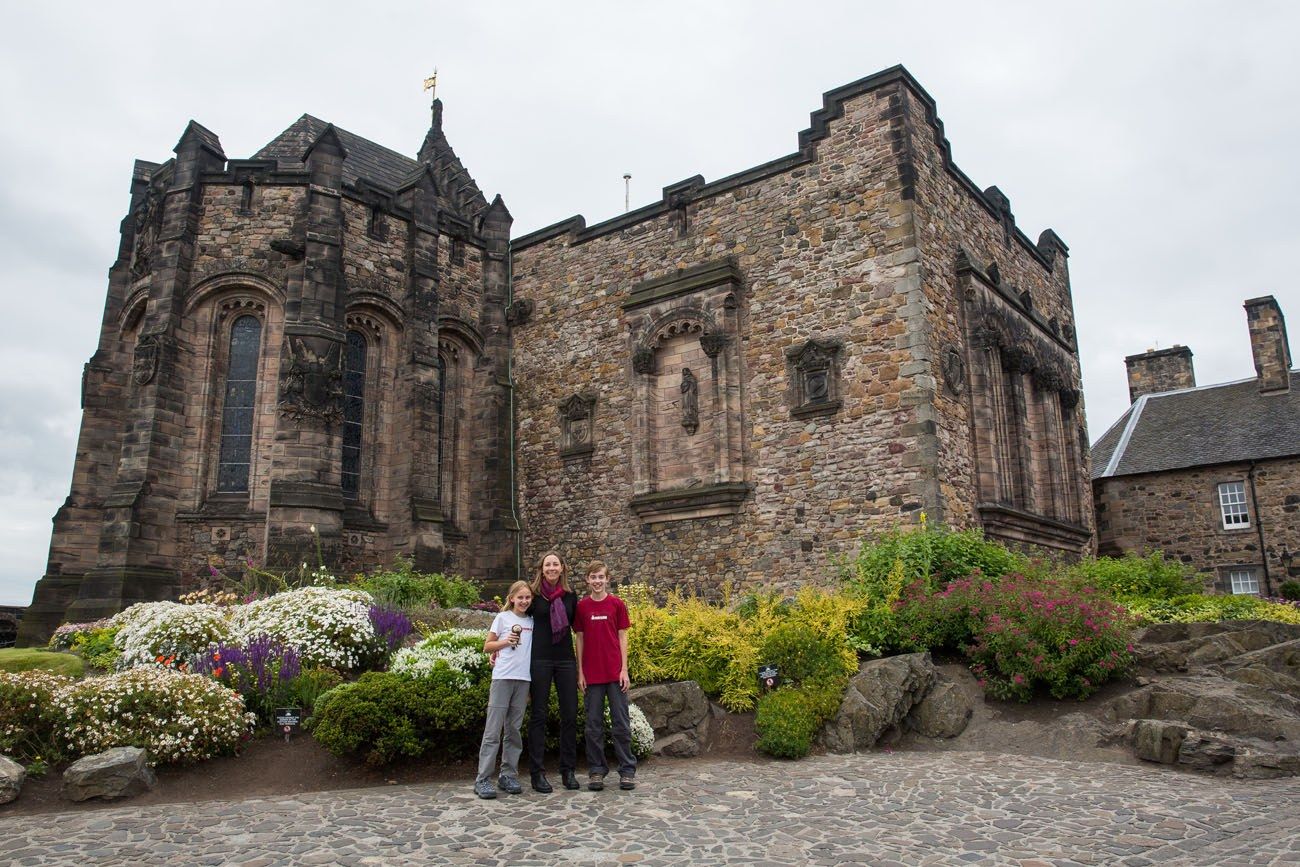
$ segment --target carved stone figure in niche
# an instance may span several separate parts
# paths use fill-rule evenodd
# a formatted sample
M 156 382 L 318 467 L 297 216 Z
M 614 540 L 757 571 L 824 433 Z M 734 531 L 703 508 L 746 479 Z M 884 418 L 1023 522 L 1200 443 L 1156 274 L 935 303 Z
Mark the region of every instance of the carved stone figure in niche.
M 316 338 L 290 338 L 290 363 L 283 377 L 279 405 L 282 413 L 299 423 L 306 419 L 319 419 L 328 424 L 340 421 L 342 417 L 341 401 L 342 397 L 341 344 Z
M 647 347 L 638 347 L 633 354 L 633 369 L 635 373 L 645 375 L 654 373 L 655 359 L 653 350 Z
M 137 343 L 135 348 L 132 369 L 132 380 L 137 385 L 146 385 L 153 379 L 157 372 L 163 343 L 165 339 L 161 334 L 146 334 L 141 337 Z
M 837 373 L 838 357 L 842 348 L 842 342 L 835 340 L 821 340 L 813 339 L 800 346 L 786 350 L 790 361 L 793 386 L 793 399 L 792 414 L 797 416 L 815 414 L 832 413 L 841 405 L 838 396 Z
M 711 332 L 703 335 L 700 339 L 701 346 L 706 355 L 711 358 L 716 358 L 726 344 L 728 339 L 726 335 L 715 332 Z
M 698 393 L 699 389 L 697 380 L 689 368 L 683 368 L 680 389 L 682 396 L 681 403 L 682 425 L 689 435 L 694 435 L 699 427 Z
M 150 271 L 153 250 L 161 224 L 164 199 L 164 192 L 161 187 L 150 188 L 145 202 L 137 213 L 135 224 L 135 239 L 131 269 L 132 277 L 138 279 Z
M 594 410 L 595 396 L 588 394 L 579 394 L 570 397 L 560 404 L 561 422 L 561 456 L 568 457 L 589 454 L 594 450 Z

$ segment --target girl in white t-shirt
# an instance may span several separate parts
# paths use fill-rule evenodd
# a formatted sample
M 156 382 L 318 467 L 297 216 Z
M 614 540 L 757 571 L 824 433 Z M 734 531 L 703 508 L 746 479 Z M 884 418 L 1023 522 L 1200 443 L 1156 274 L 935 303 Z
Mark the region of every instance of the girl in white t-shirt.
M 478 774 L 474 788 L 477 797 L 488 799 L 496 798 L 498 785 L 507 793 L 518 794 L 523 790 L 518 779 L 518 761 L 522 751 L 521 723 L 529 695 L 533 618 L 525 613 L 532 602 L 532 592 L 527 581 L 517 581 L 510 587 L 502 612 L 494 619 L 484 645 L 485 653 L 497 655 L 492 677 L 485 728 L 480 751 Z M 499 749 L 501 754 L 498 779 L 494 779 Z

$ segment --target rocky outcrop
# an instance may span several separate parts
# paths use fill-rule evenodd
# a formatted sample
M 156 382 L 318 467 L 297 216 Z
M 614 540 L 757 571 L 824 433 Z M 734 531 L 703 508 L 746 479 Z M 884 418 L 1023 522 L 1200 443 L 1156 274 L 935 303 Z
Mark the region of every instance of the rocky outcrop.
M 676 757 L 694 757 L 707 750 L 711 743 L 714 708 L 698 683 L 694 681 L 678 681 L 639 687 L 629 691 L 629 700 L 640 708 L 655 731 L 656 737 L 653 754 Z
M 1300 626 L 1267 621 L 1228 621 L 1219 623 L 1180 623 L 1154 624 L 1140 631 L 1135 638 L 1134 658 L 1138 668 L 1160 673 L 1182 672 L 1231 659 L 1250 652 L 1272 647 L 1279 644 L 1300 640 Z
M 19 795 L 26 776 L 26 769 L 20 764 L 4 756 L 0 756 L 0 804 L 8 803 L 15 800 Z
M 64 773 L 62 792 L 65 797 L 73 801 L 82 801 L 97 798 L 111 800 L 129 797 L 152 788 L 156 781 L 153 771 L 148 765 L 146 751 L 135 747 L 119 747 L 75 761 Z
M 823 728 L 818 741 L 829 753 L 848 753 L 870 748 L 887 732 L 897 733 L 912 710 L 927 694 L 936 681 L 936 672 L 928 653 L 912 653 L 864 662 L 850 681 L 838 711 Z
M 973 714 L 973 703 L 963 690 L 956 684 L 945 680 L 937 679 L 933 686 L 921 700 L 911 709 L 906 720 L 908 727 L 925 737 L 946 739 L 959 736 L 966 728 Z

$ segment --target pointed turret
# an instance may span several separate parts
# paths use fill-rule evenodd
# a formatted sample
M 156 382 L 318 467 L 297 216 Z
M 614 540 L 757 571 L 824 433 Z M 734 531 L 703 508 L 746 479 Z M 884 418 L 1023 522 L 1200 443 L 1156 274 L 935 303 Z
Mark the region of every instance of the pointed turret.
M 442 126 L 443 110 L 441 100 L 434 99 L 431 108 L 431 124 L 417 155 L 418 162 L 431 167 L 439 193 L 451 210 L 467 220 L 479 215 L 489 206 L 487 200 L 459 159 L 445 137 Z

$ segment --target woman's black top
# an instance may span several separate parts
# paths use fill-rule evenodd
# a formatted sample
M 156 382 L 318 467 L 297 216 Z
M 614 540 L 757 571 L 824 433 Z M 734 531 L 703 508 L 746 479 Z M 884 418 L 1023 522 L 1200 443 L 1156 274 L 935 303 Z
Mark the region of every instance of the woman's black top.
M 539 594 L 535 594 L 527 613 L 534 618 L 534 629 L 532 645 L 532 660 L 576 660 L 573 645 L 571 625 L 576 617 L 577 594 L 567 590 L 560 599 L 568 615 L 569 626 L 565 627 L 563 635 L 558 643 L 553 641 L 550 615 L 551 603 Z

